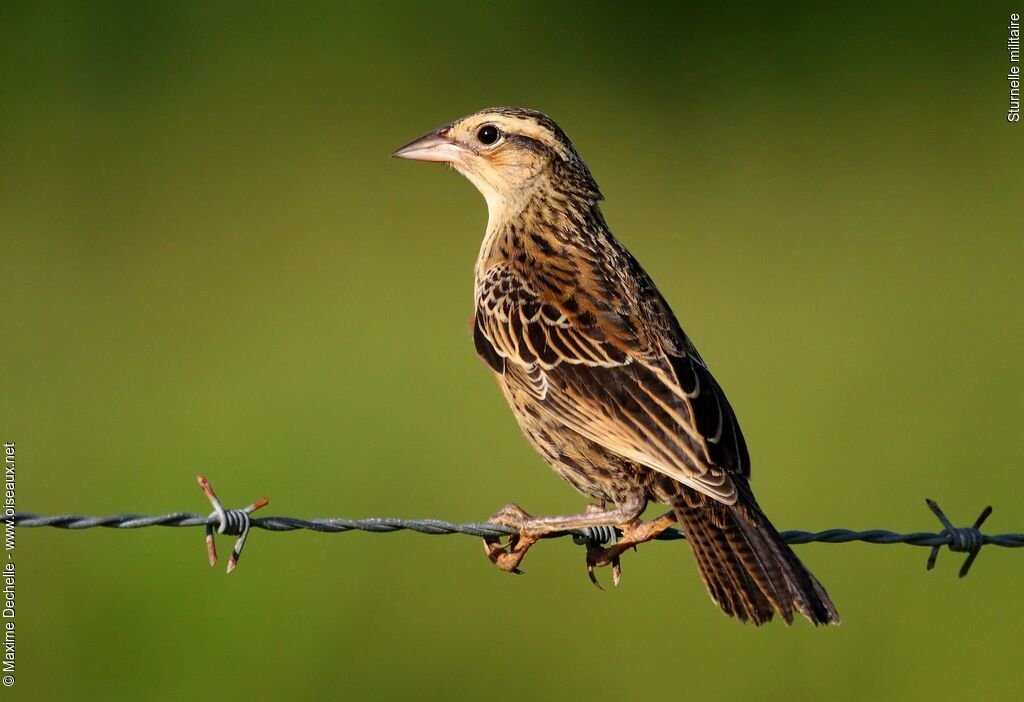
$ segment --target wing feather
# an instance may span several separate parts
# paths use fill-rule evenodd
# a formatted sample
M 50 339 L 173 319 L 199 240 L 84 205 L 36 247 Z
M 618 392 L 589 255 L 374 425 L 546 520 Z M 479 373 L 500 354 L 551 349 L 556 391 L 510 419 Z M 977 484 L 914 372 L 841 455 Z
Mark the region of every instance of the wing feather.
M 643 327 L 606 309 L 597 314 L 565 309 L 557 299 L 543 299 L 502 263 L 489 270 L 480 285 L 474 331 L 478 352 L 499 375 L 504 372 L 505 364 L 513 363 L 525 369 L 532 394 L 568 428 L 618 454 L 652 468 L 724 503 L 734 503 L 737 495 L 730 473 L 749 474 L 746 446 L 726 398 L 665 304 L 660 326 L 676 332 L 664 345 L 645 344 L 634 338 L 624 343 L 622 330 Z

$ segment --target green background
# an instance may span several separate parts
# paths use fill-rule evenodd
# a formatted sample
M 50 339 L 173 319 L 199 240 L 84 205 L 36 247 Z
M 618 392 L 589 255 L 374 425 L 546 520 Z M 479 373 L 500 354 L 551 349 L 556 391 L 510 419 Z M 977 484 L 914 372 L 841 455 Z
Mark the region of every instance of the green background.
M 18 509 L 45 514 L 209 511 L 194 476 L 205 473 L 230 507 L 269 495 L 264 515 L 483 518 L 511 500 L 539 514 L 575 512 L 585 503 L 528 448 L 471 342 L 472 268 L 486 219 L 483 199 L 447 168 L 389 160 L 390 150 L 453 118 L 493 104 L 526 105 L 549 112 L 570 134 L 603 187 L 610 226 L 649 270 L 730 396 L 752 450 L 755 492 L 779 528 L 936 530 L 923 498 L 933 496 L 960 525 L 991 502 L 990 532 L 1024 531 L 1020 453 L 1024 311 L 1020 295 L 1023 126 L 1006 123 L 1009 3 L 690 6 L 625 4 L 67 3 L 4 2 L 0 10 L 0 229 L 2 236 L 0 439 L 17 441 Z M 955 577 L 962 557 L 943 552 L 933 573 L 924 571 L 927 549 L 859 544 L 796 547 L 836 600 L 845 624 L 829 630 L 777 622 L 759 631 L 724 618 L 707 598 L 685 544 L 652 544 L 625 558 L 623 586 L 600 593 L 586 581 L 582 549 L 562 539 L 534 549 L 520 578 L 497 572 L 471 537 L 255 532 L 237 573 L 207 567 L 201 529 L 151 529 L 133 532 L 18 530 L 17 685 L 2 692 L 24 699 L 220 699 L 293 698 L 497 700 L 812 699 L 1016 699 L 1021 690 L 1022 553 L 988 548 L 965 581 Z

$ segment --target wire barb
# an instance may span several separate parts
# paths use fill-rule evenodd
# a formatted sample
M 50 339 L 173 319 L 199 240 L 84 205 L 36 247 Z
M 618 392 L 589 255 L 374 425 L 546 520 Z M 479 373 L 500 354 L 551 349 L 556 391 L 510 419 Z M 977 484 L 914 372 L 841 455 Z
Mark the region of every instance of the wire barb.
M 615 528 L 611 526 L 597 526 L 595 527 L 587 527 L 581 530 L 582 533 L 573 534 L 573 541 L 578 545 L 585 545 L 589 542 L 599 545 L 603 545 L 614 541 L 618 534 Z
M 280 516 L 262 518 L 250 517 L 251 513 L 268 504 L 267 498 L 262 498 L 242 509 L 225 510 L 205 477 L 198 476 L 197 480 L 215 510 L 207 516 L 193 513 L 171 513 L 160 515 L 122 514 L 100 517 L 71 514 L 47 516 L 20 512 L 13 514 L 16 527 L 50 527 L 75 530 L 99 527 L 133 529 L 155 526 L 176 527 L 204 526 L 210 564 L 215 566 L 216 556 L 213 533 L 238 535 L 227 568 L 228 574 L 235 569 L 250 530 L 256 528 L 274 532 L 309 530 L 324 533 L 339 533 L 358 530 L 373 533 L 388 533 L 404 530 L 430 535 L 463 534 L 479 537 L 499 537 L 516 534 L 515 529 L 490 522 L 457 523 L 438 519 L 415 519 L 381 518 L 351 519 L 342 517 L 307 519 Z M 901 533 L 885 530 L 856 531 L 845 529 L 832 529 L 816 532 L 791 530 L 782 532 L 781 537 L 787 544 L 861 542 L 879 544 L 901 543 L 932 548 L 926 568 L 933 569 L 939 550 L 946 545 L 950 551 L 968 553 L 960 571 L 960 578 L 968 573 L 982 547 L 988 545 L 1010 548 L 1024 548 L 1024 533 L 984 534 L 979 529 L 993 510 L 986 506 L 972 527 L 956 528 L 934 501 L 929 499 L 927 504 L 943 526 L 943 531 L 936 533 L 925 532 Z M 593 527 L 550 534 L 544 538 L 572 536 L 575 543 L 592 548 L 614 541 L 619 535 L 613 527 Z M 664 541 L 686 539 L 685 534 L 678 529 L 666 529 L 655 538 Z
M 258 500 L 243 509 L 225 510 L 216 495 L 208 480 L 204 476 L 198 475 L 197 480 L 201 488 L 214 507 L 214 512 L 209 515 L 208 520 L 205 526 L 207 550 L 211 567 L 216 565 L 217 557 L 213 534 L 215 522 L 217 526 L 216 533 L 235 535 L 239 537 L 236 541 L 225 572 L 229 574 L 236 568 L 249 533 L 251 526 L 250 513 L 268 504 L 269 500 L 265 497 Z
M 963 578 L 967 575 L 982 547 L 987 543 L 986 538 L 979 529 L 992 512 L 992 506 L 987 506 L 975 521 L 972 527 L 960 528 L 954 527 L 936 502 L 930 499 L 926 499 L 926 503 L 945 528 L 941 534 L 949 537 L 948 547 L 953 552 L 965 552 L 969 554 L 965 560 L 959 572 L 959 577 Z M 941 545 L 934 545 L 927 561 L 927 570 L 933 570 Z

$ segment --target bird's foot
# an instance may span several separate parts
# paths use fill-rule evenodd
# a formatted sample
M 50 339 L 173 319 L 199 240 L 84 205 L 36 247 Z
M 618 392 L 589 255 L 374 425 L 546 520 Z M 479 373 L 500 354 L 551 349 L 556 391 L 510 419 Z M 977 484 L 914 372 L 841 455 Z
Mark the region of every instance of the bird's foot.
M 532 517 L 517 505 L 509 504 L 490 517 L 490 522 L 516 529 L 520 533 L 509 535 L 507 543 L 501 543 L 501 537 L 485 537 L 483 541 L 485 552 L 490 560 L 501 570 L 517 574 L 523 574 L 519 566 L 528 549 L 540 538 L 541 534 L 531 532 L 527 526 Z
M 615 527 L 622 532 L 607 548 L 592 542 L 587 543 L 587 568 L 590 579 L 599 589 L 603 589 L 596 578 L 594 569 L 611 565 L 613 572 L 613 585 L 618 586 L 621 580 L 621 570 L 620 555 L 627 550 L 656 537 L 676 522 L 675 512 L 669 512 L 655 519 L 646 522 L 636 519 L 627 524 Z
M 612 555 L 611 551 L 617 543 L 617 539 L 613 539 L 612 545 L 606 548 L 594 541 L 586 542 L 587 556 L 587 570 L 590 581 L 600 590 L 605 590 L 596 577 L 595 568 L 612 564 L 613 586 L 618 586 L 621 580 L 622 575 L 620 559 L 618 553 Z

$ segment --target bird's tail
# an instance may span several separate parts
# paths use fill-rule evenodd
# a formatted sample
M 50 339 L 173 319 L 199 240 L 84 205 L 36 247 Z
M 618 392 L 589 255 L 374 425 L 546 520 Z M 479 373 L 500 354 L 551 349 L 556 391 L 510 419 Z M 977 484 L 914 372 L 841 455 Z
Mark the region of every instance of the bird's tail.
M 824 588 L 804 566 L 765 516 L 747 491 L 741 491 L 737 505 L 729 505 L 681 496 L 673 508 L 690 544 L 710 596 L 726 614 L 759 625 L 771 620 L 776 609 L 788 624 L 792 622 L 794 609 L 815 624 L 838 624 L 841 618 Z

